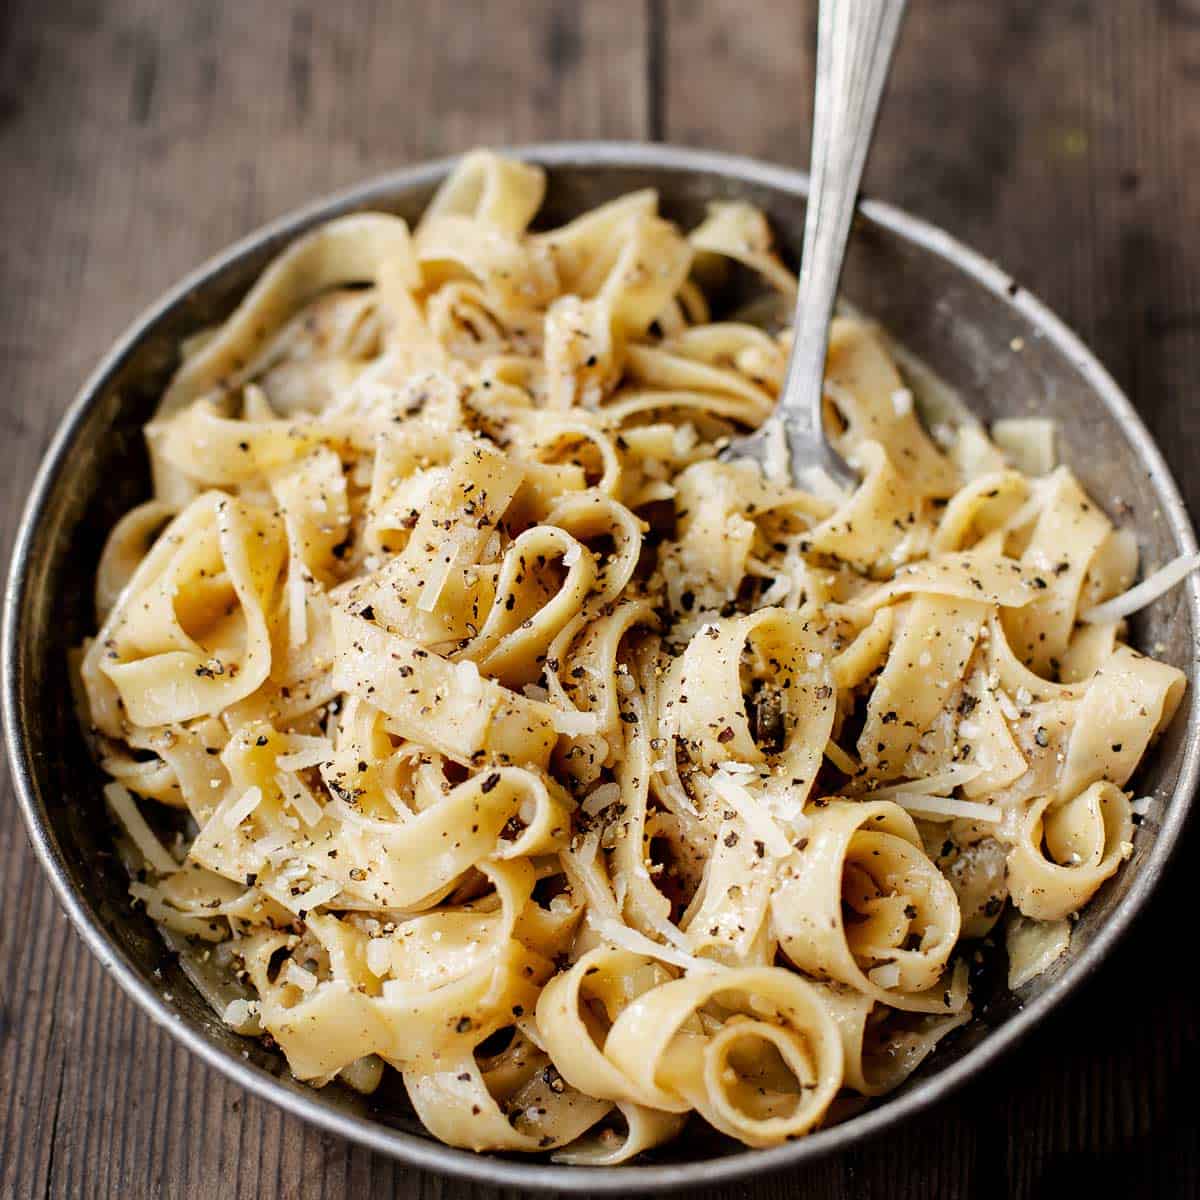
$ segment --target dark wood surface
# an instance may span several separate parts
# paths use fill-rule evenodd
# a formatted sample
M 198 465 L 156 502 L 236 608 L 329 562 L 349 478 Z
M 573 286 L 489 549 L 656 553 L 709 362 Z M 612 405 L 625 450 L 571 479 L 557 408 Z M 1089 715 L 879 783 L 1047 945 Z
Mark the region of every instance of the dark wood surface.
M 471 146 L 547 138 L 650 138 L 731 149 L 799 165 L 807 160 L 813 0 L 355 0 L 0 0 L 0 545 L 8 549 L 38 459 L 60 414 L 91 365 L 132 317 L 178 276 L 233 239 L 301 202 L 399 164 Z M 1200 2 L 1196 0 L 913 0 L 867 189 L 942 224 L 1003 263 L 1082 334 L 1136 400 L 1198 512 L 1194 435 L 1200 425 Z M 0 1196 L 469 1198 L 493 1193 L 409 1170 L 281 1115 L 184 1053 L 125 999 L 73 935 L 33 860 L 5 777 L 0 819 Z M 999 1067 L 926 1116 L 854 1152 L 804 1170 L 712 1193 L 725 1199 L 890 1197 L 1195 1196 L 1200 1190 L 1196 1099 L 1198 1010 L 1192 981 L 1195 831 L 1148 914 L 1086 989 Z

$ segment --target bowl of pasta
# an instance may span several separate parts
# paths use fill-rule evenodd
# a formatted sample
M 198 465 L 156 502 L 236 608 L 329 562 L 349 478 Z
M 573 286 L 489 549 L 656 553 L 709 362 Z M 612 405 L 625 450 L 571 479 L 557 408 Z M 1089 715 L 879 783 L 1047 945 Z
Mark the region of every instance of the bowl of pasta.
M 659 146 L 579 143 L 484 153 L 396 172 L 273 224 L 197 271 L 138 320 L 86 383 L 46 455 L 20 532 L 5 601 L 4 706 L 9 752 L 34 846 L 82 937 L 139 1005 L 207 1062 L 291 1112 L 416 1165 L 506 1186 L 615 1193 L 692 1186 L 798 1163 L 852 1144 L 923 1108 L 992 1062 L 1093 970 L 1154 888 L 1182 826 L 1197 776 L 1195 540 L 1176 487 L 1134 410 L 1092 355 L 1032 295 L 938 229 L 868 201 L 853 234 L 826 372 L 828 426 L 859 485 L 720 459 L 721 448 L 769 415 L 785 368 L 806 184 L 800 174 L 743 159 Z

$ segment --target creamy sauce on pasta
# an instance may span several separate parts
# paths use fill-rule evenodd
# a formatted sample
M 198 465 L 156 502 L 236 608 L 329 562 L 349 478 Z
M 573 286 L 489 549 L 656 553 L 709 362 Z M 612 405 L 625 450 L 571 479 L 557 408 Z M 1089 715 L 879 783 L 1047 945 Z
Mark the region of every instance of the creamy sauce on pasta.
M 788 295 L 796 284 L 774 252 L 764 215 L 742 203 L 721 203 L 689 234 L 659 216 L 653 191 L 628 194 L 549 232 L 530 232 L 545 182 L 539 169 L 482 152 L 464 157 L 416 227 L 374 212 L 333 220 L 285 250 L 223 326 L 192 340 L 147 432 L 156 493 L 113 529 L 96 581 L 100 629 L 81 657 L 82 700 L 137 878 L 132 893 L 166 929 L 209 947 L 242 990 L 219 1010 L 234 1029 L 275 1039 L 298 1079 L 374 1089 L 387 1065 L 401 1072 L 416 1112 L 434 1137 L 478 1150 L 552 1151 L 561 1162 L 618 1163 L 676 1135 L 690 1112 L 750 1146 L 796 1138 L 898 1085 L 971 1012 L 965 964 L 970 942 L 1009 926 L 1018 983 L 1062 954 L 1073 915 L 1130 854 L 1133 824 L 1125 783 L 1180 701 L 1183 674 L 1129 649 L 1110 601 L 1134 583 L 1138 551 L 1051 456 L 1046 428 L 1010 421 L 993 442 L 969 422 L 933 441 L 879 331 L 858 317 L 834 322 L 826 387 L 839 448 L 863 477 L 852 493 L 715 458 L 722 444 L 770 414 L 785 368 L 789 336 L 710 317 L 705 290 L 736 260 Z M 169 849 L 146 819 L 156 804 L 185 810 L 191 835 Z

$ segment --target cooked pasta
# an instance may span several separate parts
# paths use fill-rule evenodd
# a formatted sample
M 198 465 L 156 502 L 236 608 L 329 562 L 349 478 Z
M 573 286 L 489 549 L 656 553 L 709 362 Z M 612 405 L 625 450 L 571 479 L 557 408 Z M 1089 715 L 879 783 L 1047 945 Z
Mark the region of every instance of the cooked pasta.
M 618 1164 L 678 1134 L 690 1112 L 751 1147 L 798 1137 L 896 1086 L 971 1012 L 966 963 L 976 941 L 1008 932 L 1017 984 L 1063 953 L 1071 918 L 1130 855 L 1134 821 L 1126 783 L 1179 704 L 1185 677 L 1122 642 L 1138 549 L 1050 456 L 1051 430 L 1008 421 L 994 443 L 969 418 L 931 438 L 881 331 L 857 316 L 833 324 L 826 396 L 839 450 L 862 476 L 854 490 L 718 458 L 722 446 L 771 414 L 786 364 L 790 333 L 710 316 L 709 298 L 735 270 L 794 293 L 761 212 L 722 202 L 688 235 L 659 215 L 652 190 L 620 197 L 554 230 L 530 231 L 545 185 L 540 169 L 480 151 L 463 158 L 414 229 L 386 213 L 351 214 L 316 229 L 279 255 L 223 326 L 192 339 L 147 431 L 155 495 L 114 527 L 96 577 L 99 630 L 79 659 L 82 701 L 141 906 L 168 931 L 207 946 L 232 981 L 218 1011 L 241 1034 L 273 1038 L 300 1080 L 374 1090 L 388 1066 L 401 1073 L 416 1114 L 436 1138 L 476 1150 L 550 1152 L 563 1163 Z M 166 841 L 154 807 L 181 810 Z

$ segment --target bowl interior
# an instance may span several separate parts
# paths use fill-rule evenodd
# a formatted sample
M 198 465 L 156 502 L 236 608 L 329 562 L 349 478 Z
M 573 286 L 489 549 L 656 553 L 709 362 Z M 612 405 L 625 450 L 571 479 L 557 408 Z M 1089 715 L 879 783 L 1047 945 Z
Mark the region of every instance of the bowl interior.
M 430 197 L 437 171 L 402 173 L 300 216 L 233 252 L 157 312 L 96 377 L 86 407 L 77 414 L 28 531 L 10 632 L 17 737 L 23 743 L 33 807 L 78 903 L 148 990 L 164 996 L 185 1026 L 207 1038 L 240 1069 L 248 1059 L 295 1092 L 314 1095 L 291 1080 L 280 1055 L 231 1033 L 217 1021 L 149 920 L 129 905 L 126 873 L 115 855 L 101 796 L 102 779 L 81 737 L 69 697 L 67 653 L 94 631 L 92 580 L 103 538 L 120 515 L 150 491 L 141 432 L 172 369 L 179 339 L 224 317 L 283 244 L 308 225 L 353 208 L 381 208 L 413 220 Z M 1085 361 L 1002 284 L 990 288 L 938 250 L 935 238 L 910 238 L 901 220 L 874 208 L 858 222 L 844 278 L 844 294 L 949 382 L 982 420 L 1035 412 L 1059 421 L 1062 455 L 1109 514 L 1136 528 L 1145 564 L 1160 564 L 1188 547 L 1170 484 L 1146 467 L 1136 442 L 1140 434 L 1098 397 Z M 657 186 L 665 214 L 688 225 L 700 220 L 707 200 L 747 198 L 767 211 L 787 255 L 798 258 L 804 207 L 800 178 L 779 173 L 697 170 L 684 154 L 624 163 L 554 154 L 543 221 L 550 224 L 636 187 Z M 1151 817 L 1138 832 L 1133 861 L 1094 899 L 1075 928 L 1070 954 L 1015 996 L 996 986 L 1004 972 L 985 958 L 976 983 L 983 1000 L 971 1025 L 943 1044 L 904 1090 L 945 1071 L 1066 974 L 1114 913 L 1153 851 L 1158 823 Z M 1193 680 L 1193 593 L 1180 588 L 1143 614 L 1135 629 L 1135 644 L 1184 669 Z M 1181 711 L 1138 775 L 1138 792 L 1169 798 L 1176 789 L 1194 709 L 1191 687 Z M 335 1085 L 318 1093 L 319 1104 L 424 1137 L 398 1082 L 368 1100 Z M 696 1126 L 652 1160 L 680 1164 L 725 1155 L 737 1148 Z M 468 1156 L 445 1152 L 444 1170 Z

